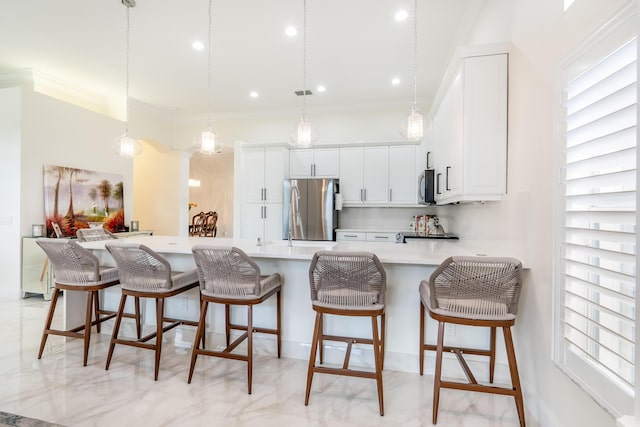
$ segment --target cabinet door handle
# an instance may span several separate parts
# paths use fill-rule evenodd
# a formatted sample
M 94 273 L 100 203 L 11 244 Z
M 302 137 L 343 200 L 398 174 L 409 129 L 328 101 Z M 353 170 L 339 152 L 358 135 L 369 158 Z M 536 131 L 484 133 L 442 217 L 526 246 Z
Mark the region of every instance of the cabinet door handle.
M 429 169 L 431 168 L 430 165 L 431 162 L 430 161 L 431 152 L 429 150 L 426 155 L 426 168 Z
M 345 234 L 344 237 L 349 238 L 357 238 L 357 235 Z
M 392 201 L 392 189 L 389 189 L 389 201 Z
M 264 197 L 263 201 L 264 199 L 266 202 L 267 198 L 267 188 L 264 188 Z
M 445 183 L 445 187 L 446 191 L 451 191 L 451 189 L 449 186 L 449 174 L 451 167 L 447 165 L 446 170 Z
M 361 188 L 360 193 L 360 197 L 362 203 L 363 200 L 363 189 Z
M 311 164 L 311 176 L 315 176 L 315 164 Z
M 375 239 L 383 239 L 388 240 L 389 238 L 389 236 L 374 236 Z
M 366 189 L 364 189 L 364 200 L 362 201 L 366 201 L 367 200 L 367 196 Z
M 436 176 L 436 194 L 441 194 L 440 187 L 440 178 L 442 174 L 441 173 L 437 173 Z

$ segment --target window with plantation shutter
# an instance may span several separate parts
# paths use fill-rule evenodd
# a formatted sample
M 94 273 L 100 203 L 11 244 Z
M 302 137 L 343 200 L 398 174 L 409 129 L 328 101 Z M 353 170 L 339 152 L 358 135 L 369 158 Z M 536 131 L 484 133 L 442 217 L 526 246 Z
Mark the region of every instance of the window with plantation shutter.
M 563 84 L 564 112 L 563 164 L 561 182 L 560 227 L 556 235 L 559 257 L 556 261 L 556 360 L 560 367 L 589 392 L 606 408 L 615 415 L 633 413 L 635 379 L 636 249 L 637 121 L 637 76 L 637 35 L 622 32 L 617 35 L 600 41 L 567 65 Z

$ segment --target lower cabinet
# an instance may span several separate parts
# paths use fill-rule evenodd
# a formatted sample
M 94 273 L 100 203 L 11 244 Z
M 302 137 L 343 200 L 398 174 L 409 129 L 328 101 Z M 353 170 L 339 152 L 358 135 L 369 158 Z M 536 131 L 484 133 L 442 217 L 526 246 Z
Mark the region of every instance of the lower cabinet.
M 51 298 L 53 285 L 53 276 L 50 264 L 43 250 L 36 243 L 37 238 L 29 237 L 23 237 L 22 242 L 22 274 L 21 289 L 23 298 L 36 294 L 42 295 L 46 301 Z
M 336 241 L 356 241 L 379 242 L 395 242 L 396 232 L 384 232 L 362 231 L 352 231 L 344 230 L 336 232 Z
M 246 203 L 244 206 L 243 230 L 242 237 L 249 239 L 257 239 L 259 237 L 263 240 L 282 240 L 282 222 L 283 209 L 282 204 L 272 204 Z

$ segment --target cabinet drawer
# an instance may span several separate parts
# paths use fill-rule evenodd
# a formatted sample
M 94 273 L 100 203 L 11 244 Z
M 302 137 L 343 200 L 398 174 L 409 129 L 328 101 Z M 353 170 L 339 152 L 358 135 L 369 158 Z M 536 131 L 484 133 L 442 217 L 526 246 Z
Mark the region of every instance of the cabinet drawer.
M 336 234 L 336 240 L 339 241 L 363 241 L 367 240 L 367 233 L 361 232 L 356 232 L 338 231 Z
M 366 240 L 370 242 L 395 242 L 395 237 L 396 233 L 384 232 L 367 232 L 366 235 Z

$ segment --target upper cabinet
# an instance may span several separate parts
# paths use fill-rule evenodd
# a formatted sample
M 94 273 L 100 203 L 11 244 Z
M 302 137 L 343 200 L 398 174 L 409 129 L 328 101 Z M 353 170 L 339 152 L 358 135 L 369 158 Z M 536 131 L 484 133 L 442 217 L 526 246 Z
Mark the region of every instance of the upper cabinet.
M 288 149 L 281 147 L 253 147 L 244 149 L 245 163 L 245 201 L 251 203 L 282 203 L 283 184 L 283 180 L 288 177 Z
M 417 180 L 419 173 L 416 169 L 416 164 L 417 146 L 413 145 L 400 145 L 398 146 L 389 146 L 389 183 L 388 200 L 390 205 L 409 205 L 417 203 Z
M 441 89 L 432 117 L 433 121 L 433 161 L 436 172 L 435 185 L 435 196 L 437 204 L 445 204 L 469 201 L 482 201 L 499 200 L 506 192 L 507 142 L 508 70 L 508 53 L 484 53 L 475 55 L 460 57 L 450 72 L 450 77 Z
M 340 149 L 340 188 L 345 205 L 383 205 L 388 203 L 389 146 L 369 146 L 367 147 L 345 147 Z
M 339 148 L 317 148 L 315 149 L 294 149 L 290 150 L 290 178 L 338 178 L 340 173 L 339 168 Z

